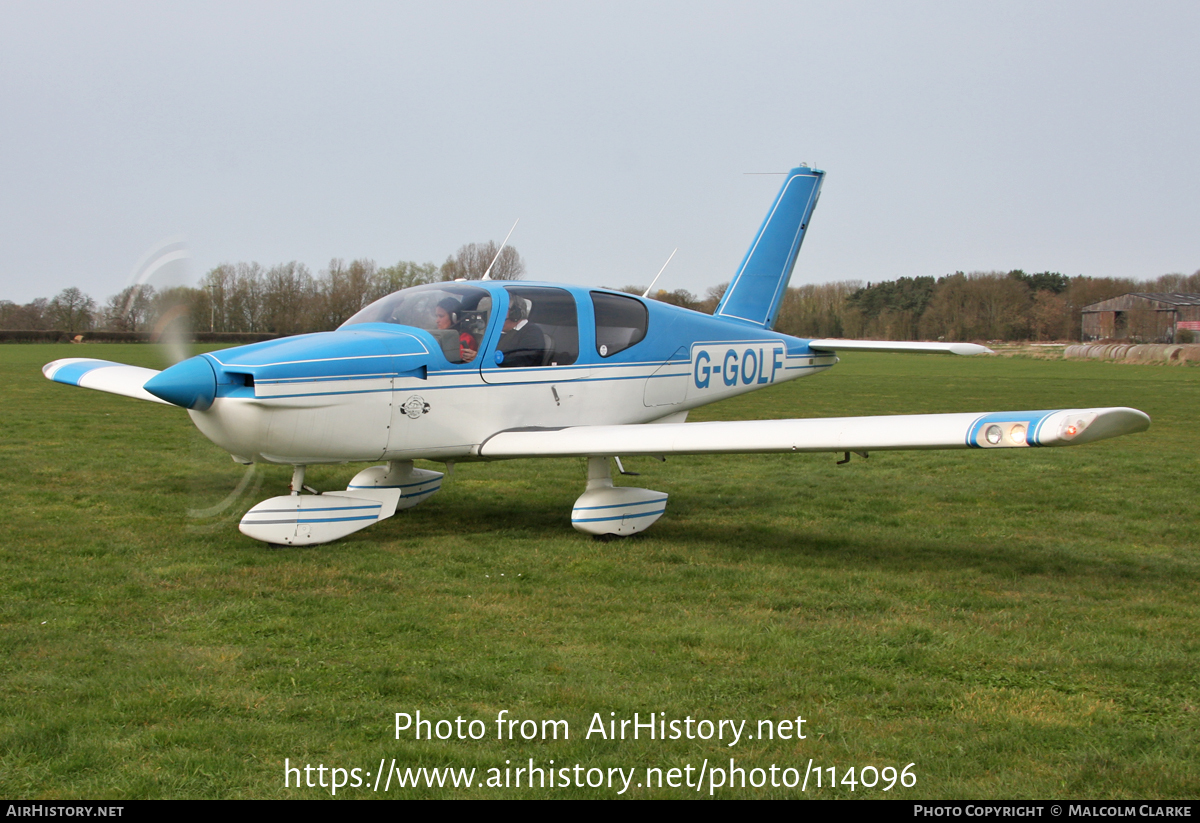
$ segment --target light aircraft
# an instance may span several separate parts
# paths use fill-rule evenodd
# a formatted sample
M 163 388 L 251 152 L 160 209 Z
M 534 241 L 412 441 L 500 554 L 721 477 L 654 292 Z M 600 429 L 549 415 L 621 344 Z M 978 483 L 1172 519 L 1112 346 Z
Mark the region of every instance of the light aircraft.
M 434 283 L 399 291 L 364 308 L 334 331 L 271 340 L 191 357 L 161 372 L 94 359 L 58 359 L 42 369 L 52 381 L 183 407 L 203 434 L 241 463 L 264 462 L 294 466 L 290 493 L 254 505 L 240 522 L 242 533 L 270 544 L 305 545 L 333 541 L 429 499 L 441 486 L 444 473 L 413 467 L 415 458 L 441 462 L 540 457 L 587 457 L 586 486 L 570 513 L 574 528 L 604 538 L 641 532 L 665 513 L 667 493 L 613 484 L 609 459 L 633 455 L 774 452 L 861 452 L 898 449 L 1023 448 L 1075 445 L 1148 429 L 1150 417 L 1132 408 L 1107 408 L 692 423 L 685 422 L 689 409 L 827 370 L 837 364 L 839 351 L 986 353 L 986 348 L 971 344 L 799 339 L 772 330 L 821 189 L 824 172 L 804 166 L 791 170 L 718 307 L 712 316 L 630 294 L 567 285 L 483 280 Z M 354 476 L 345 490 L 318 493 L 304 485 L 305 467 L 315 463 L 380 462 Z

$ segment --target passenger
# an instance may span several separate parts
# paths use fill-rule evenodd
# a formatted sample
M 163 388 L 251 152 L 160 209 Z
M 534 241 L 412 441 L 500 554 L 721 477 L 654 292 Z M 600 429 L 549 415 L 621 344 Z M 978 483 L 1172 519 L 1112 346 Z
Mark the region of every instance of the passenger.
M 452 297 L 447 297 L 440 301 L 435 308 L 435 321 L 437 330 L 458 330 L 460 302 Z M 461 362 L 472 362 L 477 355 L 478 341 L 471 333 L 461 331 L 458 337 L 459 351 Z
M 458 318 L 458 313 L 460 309 L 460 302 L 452 297 L 447 297 L 438 302 L 435 309 L 435 328 L 442 330 L 449 330 L 455 328 Z

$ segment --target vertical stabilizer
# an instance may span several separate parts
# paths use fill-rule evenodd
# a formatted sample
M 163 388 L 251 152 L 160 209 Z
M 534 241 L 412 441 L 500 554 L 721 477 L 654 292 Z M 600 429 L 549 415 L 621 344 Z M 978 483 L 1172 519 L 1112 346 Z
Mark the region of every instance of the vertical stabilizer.
M 716 310 L 715 316 L 741 320 L 765 328 L 773 327 L 818 197 L 825 172 L 803 166 L 791 170 L 745 257 Z

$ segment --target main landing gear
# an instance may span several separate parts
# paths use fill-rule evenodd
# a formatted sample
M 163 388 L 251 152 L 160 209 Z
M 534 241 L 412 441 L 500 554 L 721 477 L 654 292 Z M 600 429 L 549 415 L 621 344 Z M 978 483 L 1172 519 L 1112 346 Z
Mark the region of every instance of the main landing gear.
M 578 530 L 605 539 L 617 536 L 626 536 L 643 531 L 655 522 L 664 513 L 668 497 L 667 493 L 638 488 L 613 486 L 609 457 L 588 457 L 588 477 L 586 490 L 575 502 L 571 516 L 572 525 Z
M 414 468 L 411 461 L 391 461 L 385 466 L 374 466 L 359 472 L 344 491 L 319 493 L 304 484 L 305 466 L 299 465 L 294 468 L 290 495 L 271 498 L 256 505 L 242 519 L 238 527 L 242 533 L 254 539 L 273 544 L 290 545 L 312 545 L 333 541 L 392 516 L 398 510 L 410 508 L 427 499 L 440 489 L 443 476 L 440 472 Z
M 414 507 L 440 490 L 444 475 L 440 472 L 414 468 L 412 461 L 391 461 L 386 465 L 374 466 L 357 473 L 344 491 L 319 492 L 304 483 L 306 467 L 301 465 L 294 467 L 290 494 L 271 498 L 256 505 L 242 518 L 239 527 L 243 534 L 266 543 L 292 546 L 313 545 L 334 541 L 392 516 L 396 511 Z M 632 487 L 614 487 L 609 457 L 589 457 L 587 489 L 575 502 L 571 515 L 571 524 L 578 530 L 604 540 L 640 533 L 657 521 L 665 511 L 668 495 L 664 492 Z

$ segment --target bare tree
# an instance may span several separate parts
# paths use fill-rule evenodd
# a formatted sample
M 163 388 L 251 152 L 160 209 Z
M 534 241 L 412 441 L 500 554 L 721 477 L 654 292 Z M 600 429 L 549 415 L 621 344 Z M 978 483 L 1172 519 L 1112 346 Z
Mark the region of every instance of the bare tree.
M 318 281 L 321 309 L 319 316 L 319 327 L 325 329 L 335 328 L 367 305 L 373 292 L 377 269 L 375 262 L 367 259 L 354 260 L 348 266 L 341 258 L 334 258 Z
M 399 261 L 395 265 L 379 269 L 376 275 L 374 292 L 371 296 L 371 301 L 403 289 L 434 282 L 440 279 L 438 266 L 432 262 L 421 264 L 409 261 Z
M 1067 339 L 1070 327 L 1070 312 L 1066 299 L 1050 290 L 1044 289 L 1036 292 L 1030 314 L 1030 330 L 1035 340 L 1062 340 Z
M 227 308 L 230 331 L 256 332 L 261 331 L 264 297 L 263 269 L 256 261 L 248 264 L 239 262 L 234 268 L 231 291 Z
M 202 311 L 197 328 L 220 332 L 232 331 L 228 320 L 230 298 L 236 277 L 236 266 L 229 264 L 221 264 L 209 272 L 201 281 L 200 287 L 206 295 L 203 308 L 207 308 L 207 312 Z
M 858 314 L 848 305 L 848 298 L 862 287 L 860 281 L 844 281 L 818 285 L 808 284 L 788 289 L 782 301 L 775 328 L 787 334 L 810 337 L 840 337 L 845 335 L 848 314 Z
M 659 289 L 650 296 L 653 299 L 666 303 L 694 310 L 698 309 L 699 303 L 695 295 L 685 289 L 679 289 L 669 292 L 663 289 Z
M 103 324 L 105 328 L 114 331 L 142 331 L 152 324 L 155 290 L 150 284 L 136 284 L 127 287 L 117 294 L 111 297 L 102 312 Z
M 48 312 L 55 327 L 70 332 L 86 331 L 93 328 L 97 302 L 77 288 L 71 287 L 60 292 L 49 304 Z
M 316 289 L 314 281 L 306 266 L 293 261 L 273 267 L 265 274 L 263 300 L 263 329 L 283 335 L 290 335 L 310 329 Z
M 492 267 L 489 277 L 494 280 L 518 280 L 523 278 L 526 272 L 525 264 L 514 246 L 506 246 L 497 258 L 498 245 L 493 240 L 486 243 L 473 243 L 462 246 L 455 255 L 449 256 L 440 269 L 441 279 L 445 281 L 460 279 L 474 280 L 481 279 L 495 258 L 495 263 Z
M 1028 286 L 1020 280 L 1001 272 L 973 273 L 969 276 L 960 272 L 939 279 L 932 298 L 920 321 L 921 335 L 926 338 L 943 338 L 951 340 L 998 339 L 1010 340 L 1026 339 L 1029 332 L 1029 311 L 1033 301 Z
M 45 298 L 38 298 L 27 304 L 19 305 L 9 301 L 3 301 L 3 305 L 0 309 L 0 328 L 15 330 L 42 330 L 50 328 L 51 324 L 48 316 L 48 309 L 49 301 Z
M 729 286 L 729 282 L 724 282 L 714 286 L 710 287 L 706 290 L 705 295 L 698 306 L 699 310 L 703 311 L 709 314 L 713 314 Z
M 1200 270 L 1190 275 L 1186 275 L 1179 273 L 1164 275 L 1145 285 L 1144 291 L 1163 293 L 1200 293 Z

